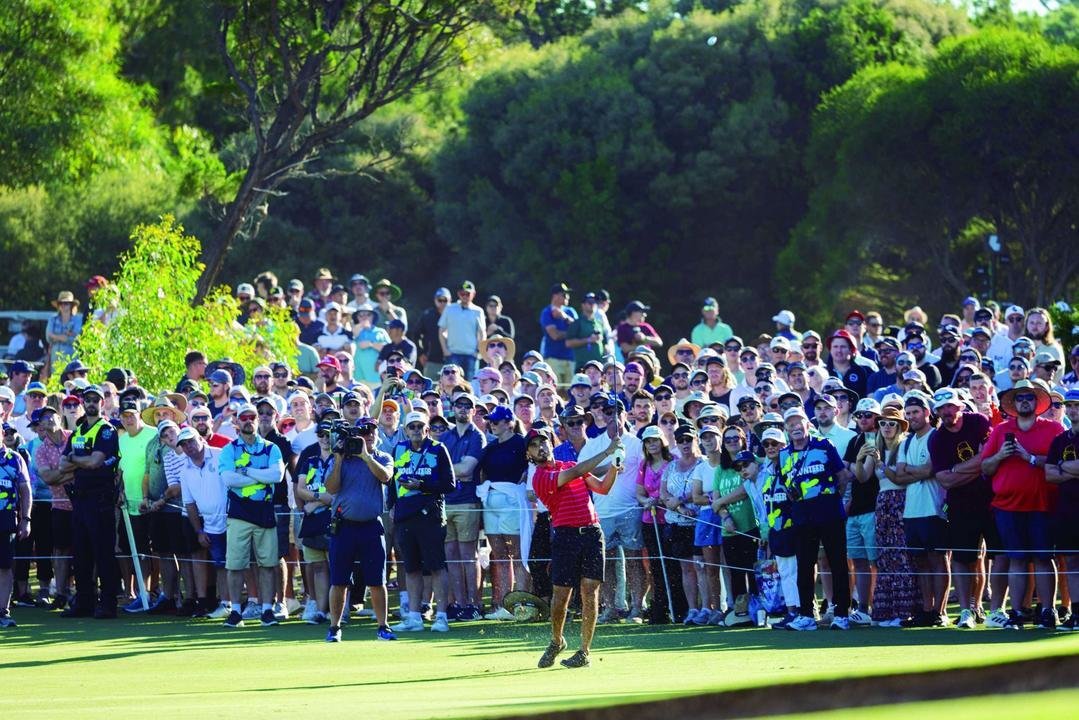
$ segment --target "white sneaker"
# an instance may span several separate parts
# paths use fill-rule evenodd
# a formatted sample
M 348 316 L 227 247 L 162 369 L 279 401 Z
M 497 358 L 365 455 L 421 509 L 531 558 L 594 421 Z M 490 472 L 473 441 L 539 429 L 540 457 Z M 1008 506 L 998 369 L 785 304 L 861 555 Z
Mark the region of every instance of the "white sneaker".
M 999 609 L 990 613 L 987 617 L 984 625 L 989 628 L 993 628 L 1002 629 L 1006 627 L 1009 619 L 1007 613 Z
M 850 630 L 850 625 L 848 617 L 835 616 L 830 624 L 830 629 L 835 630 Z
M 207 617 L 213 619 L 218 619 L 227 618 L 231 611 L 231 607 L 224 602 L 220 602 L 217 608 L 208 614 Z
M 437 615 L 432 624 L 430 630 L 434 632 L 449 632 L 449 626 L 447 618 L 443 615 Z
M 318 610 L 316 601 L 312 599 L 306 601 L 301 619 L 305 622 L 311 624 Z
M 287 620 L 290 614 L 285 603 L 278 602 L 273 604 L 272 611 L 276 619 L 280 621 Z
M 825 624 L 830 624 L 832 620 L 835 616 L 835 607 L 834 603 L 829 603 L 826 610 L 821 617 L 820 623 Z
M 242 613 L 242 619 L 259 619 L 261 615 L 261 607 L 249 599 L 246 604 Z
M 866 627 L 871 626 L 873 623 L 871 616 L 859 610 L 853 610 L 848 617 L 850 624 Z
M 976 624 L 973 612 L 970 610 L 965 608 L 961 611 L 959 619 L 955 626 L 959 629 L 975 629 Z
M 787 629 L 793 631 L 815 631 L 818 629 L 817 624 L 811 617 L 800 615 L 798 617 L 786 625 Z
M 485 620 L 511 621 L 515 620 L 515 616 L 503 607 L 498 607 L 497 609 L 483 616 Z
M 285 605 L 286 611 L 288 615 L 294 615 L 300 610 L 301 606 L 300 602 L 293 597 L 290 597 L 285 599 Z
M 894 618 L 892 619 L 878 622 L 876 627 L 891 628 L 902 628 L 902 618 Z
M 390 628 L 396 633 L 403 632 L 420 632 L 424 630 L 424 624 L 422 619 L 414 620 L 410 617 Z

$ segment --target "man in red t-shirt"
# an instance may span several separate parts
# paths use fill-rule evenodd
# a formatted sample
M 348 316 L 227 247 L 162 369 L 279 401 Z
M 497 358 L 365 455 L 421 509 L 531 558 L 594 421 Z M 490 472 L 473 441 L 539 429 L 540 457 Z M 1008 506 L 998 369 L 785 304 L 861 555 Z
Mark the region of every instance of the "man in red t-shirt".
M 579 584 L 582 608 L 581 647 L 573 656 L 561 662 L 566 667 L 584 667 L 589 665 L 589 651 L 596 624 L 599 590 L 604 580 L 605 543 L 597 514 L 591 499 L 590 491 L 606 495 L 613 485 L 621 466 L 617 460 L 611 464 L 601 481 L 590 474 L 621 447 L 620 435 L 614 436 L 606 450 L 580 464 L 555 460 L 553 454 L 553 437 L 547 427 L 529 431 L 527 438 L 527 456 L 529 461 L 537 466 L 533 481 L 534 494 L 550 511 L 552 530 L 552 556 L 550 572 L 554 590 L 551 605 L 552 641 L 537 664 L 541 668 L 550 667 L 567 645 L 563 633 L 571 592 Z
M 1045 462 L 1053 439 L 1064 430 L 1062 424 L 1039 417 L 1050 405 L 1050 395 L 1040 385 L 1021 379 L 1009 390 L 1001 394 L 1001 408 L 1010 418 L 993 429 L 982 453 L 982 473 L 992 480 L 994 514 L 1009 567 L 1009 588 L 1012 609 L 1004 628 L 1018 629 L 1023 626 L 1019 610 L 1026 595 L 1028 562 L 1034 561 L 1036 587 L 1043 609 L 1037 625 L 1053 629 L 1056 624 L 1055 597 L 1055 573 L 1049 525 L 1049 486 L 1046 479 Z

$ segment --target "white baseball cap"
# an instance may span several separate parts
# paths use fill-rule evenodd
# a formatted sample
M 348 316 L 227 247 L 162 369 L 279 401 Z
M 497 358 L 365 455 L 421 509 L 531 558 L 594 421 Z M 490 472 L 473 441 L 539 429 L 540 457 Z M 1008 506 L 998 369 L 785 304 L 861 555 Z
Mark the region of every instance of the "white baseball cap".
M 427 414 L 416 411 L 410 411 L 405 417 L 403 424 L 406 428 L 410 424 L 418 422 L 427 427 L 429 419 Z

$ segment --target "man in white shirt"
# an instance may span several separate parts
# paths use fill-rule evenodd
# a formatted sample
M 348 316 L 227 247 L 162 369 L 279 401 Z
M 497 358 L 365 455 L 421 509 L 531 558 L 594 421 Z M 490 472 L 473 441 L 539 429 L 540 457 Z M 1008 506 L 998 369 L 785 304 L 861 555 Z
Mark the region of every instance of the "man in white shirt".
M 216 609 L 211 609 L 212 599 L 207 596 L 208 589 L 207 556 L 216 569 L 216 586 L 219 592 L 226 592 L 227 576 L 225 569 L 226 541 L 226 516 L 227 504 L 225 487 L 219 475 L 217 461 L 220 450 L 207 445 L 195 429 L 189 426 L 181 430 L 177 438 L 177 444 L 187 457 L 180 471 L 181 496 L 187 515 L 198 541 L 198 549 L 193 555 L 195 561 L 195 584 L 200 606 L 200 613 L 216 619 L 229 615 L 230 607 L 226 602 L 220 602 Z
M 617 428 L 621 433 L 624 456 L 617 454 L 608 462 L 595 469 L 595 473 L 604 474 L 611 463 L 622 466 L 608 495 L 594 495 L 593 500 L 605 539 L 608 562 L 608 578 L 616 577 L 612 563 L 618 556 L 620 548 L 625 552 L 626 583 L 630 592 L 631 604 L 627 620 L 640 623 L 644 581 L 643 564 L 639 558 L 644 545 L 640 508 L 636 499 L 637 477 L 643 457 L 643 445 L 636 435 L 626 430 L 626 408 L 618 395 L 608 394 L 605 403 L 598 398 L 593 400 L 593 407 L 600 405 L 610 430 L 587 441 L 579 453 L 578 462 L 582 463 L 595 456 L 604 453 L 610 445 L 612 429 Z M 601 622 L 609 622 L 618 618 L 612 583 L 606 582 L 602 589 L 603 601 L 608 607 L 601 617 Z
M 948 531 L 944 505 L 946 493 L 937 480 L 932 465 L 929 449 L 929 439 L 934 430 L 929 423 L 931 399 L 922 392 L 912 391 L 905 396 L 904 415 L 909 425 L 907 437 L 900 445 L 893 477 L 889 477 L 895 484 L 907 487 L 904 514 L 904 527 L 908 554 L 915 564 L 923 603 L 922 612 L 903 622 L 903 627 L 942 627 L 948 624 L 946 609 L 950 579 L 947 553 L 944 548 L 948 547 Z
M 850 442 L 856 437 L 856 433 L 848 428 L 839 426 L 835 421 L 838 408 L 838 401 L 833 393 L 825 393 L 817 397 L 814 402 L 814 412 L 818 430 L 821 436 L 831 442 L 836 448 L 840 457 L 844 457 Z

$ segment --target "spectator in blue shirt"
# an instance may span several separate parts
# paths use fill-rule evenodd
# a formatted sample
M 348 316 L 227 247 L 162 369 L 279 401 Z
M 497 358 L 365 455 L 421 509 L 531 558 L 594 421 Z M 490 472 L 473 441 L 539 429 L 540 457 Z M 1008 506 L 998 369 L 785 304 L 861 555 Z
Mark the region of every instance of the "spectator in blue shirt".
M 567 329 L 579 318 L 577 314 L 568 304 L 570 288 L 563 283 L 558 283 L 551 288 L 551 302 L 540 314 L 540 323 L 544 334 L 542 339 L 541 352 L 545 360 L 556 374 L 559 385 L 565 386 L 571 382 L 574 372 L 574 359 L 573 350 L 566 346 Z

